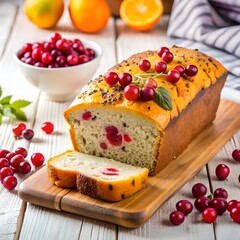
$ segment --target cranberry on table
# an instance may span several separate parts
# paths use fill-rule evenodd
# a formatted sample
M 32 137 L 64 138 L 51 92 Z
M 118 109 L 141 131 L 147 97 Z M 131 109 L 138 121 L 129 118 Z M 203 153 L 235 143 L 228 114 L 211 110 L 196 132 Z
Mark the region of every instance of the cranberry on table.
M 143 59 L 138 63 L 140 64 L 138 64 L 140 69 L 145 72 L 149 70 L 151 68 L 151 64 L 148 60 L 144 59 Z
M 184 67 L 180 65 L 178 65 L 175 67 L 173 68 L 179 72 L 182 77 L 185 71 Z
M 206 208 L 202 213 L 203 220 L 207 223 L 212 223 L 216 220 L 218 215 L 217 216 L 217 211 L 213 208 Z
M 195 198 L 196 196 L 196 198 L 201 196 L 205 196 L 207 192 L 207 188 L 204 184 L 200 183 L 195 184 L 192 188 L 192 193 Z
M 215 173 L 218 179 L 220 180 L 224 180 L 229 176 L 230 170 L 228 166 L 224 164 L 220 164 L 216 167 L 215 172 Z
M 125 96 L 127 100 L 134 101 L 138 99 L 139 95 L 139 89 L 136 85 L 131 84 L 127 85 L 124 89 L 124 96 Z
M 193 208 L 193 206 L 191 202 L 187 200 L 181 200 L 177 202 L 176 205 L 177 210 L 183 213 L 185 216 L 192 212 Z
M 6 156 L 6 157 L 8 160 L 9 162 L 14 156 L 18 155 L 17 154 L 13 152 L 9 152 Z
M 20 154 L 21 155 L 25 158 L 27 157 L 28 153 L 26 149 L 22 147 L 18 147 L 15 151 L 16 154 Z
M 150 101 L 154 99 L 155 91 L 153 87 L 149 86 L 145 86 L 141 89 L 140 93 L 141 99 L 144 101 Z
M 27 130 L 24 130 L 22 134 L 23 135 L 23 139 L 24 138 L 27 140 L 31 140 L 32 139 L 34 135 L 34 131 L 30 129 L 25 129 Z
M 114 85 L 119 81 L 119 77 L 117 73 L 113 72 L 108 72 L 105 76 L 105 81 L 110 85 Z
M 240 162 L 240 149 L 236 149 L 232 152 L 232 156 L 235 161 Z
M 26 128 L 26 124 L 24 123 L 18 123 L 20 124 L 16 124 L 12 129 L 13 132 L 16 137 L 19 137 L 23 134 L 22 133 Z
M 228 202 L 227 205 L 227 210 L 230 212 L 233 208 L 238 207 L 240 207 L 240 202 L 236 200 L 232 200 Z
M 194 76 L 198 73 L 198 69 L 195 65 L 191 65 L 191 64 L 187 66 L 186 65 L 185 72 L 187 76 Z
M 10 154 L 10 151 L 6 149 L 0 149 L 0 158 L 3 157 L 5 157 L 9 152 Z
M 223 188 L 219 188 L 215 190 L 213 194 L 215 198 L 218 197 L 227 199 L 228 197 L 228 192 Z
M 215 199 L 211 200 L 209 205 L 216 210 L 218 215 L 222 215 L 227 209 L 227 203 L 226 199 L 222 198 L 213 198 Z
M 18 154 L 17 155 L 13 157 L 10 161 L 10 165 L 16 169 L 18 169 L 18 165 L 22 162 L 26 160 L 24 158 L 22 155 Z
M 165 47 L 162 47 L 158 49 L 158 56 L 161 57 L 162 57 L 163 53 L 165 52 L 169 52 L 169 48 Z
M 185 219 L 185 217 L 183 213 L 179 211 L 175 211 L 171 213 L 169 218 L 172 224 L 177 225 L 179 225 L 183 223 Z
M 31 170 L 31 165 L 28 163 L 30 162 L 24 161 L 22 162 L 18 165 L 18 169 L 21 173 L 26 174 L 30 172 Z
M 44 122 L 41 127 L 42 130 L 47 134 L 51 134 L 54 130 L 54 124 L 50 122 Z
M 45 158 L 44 158 L 43 154 L 39 153 L 34 153 L 33 155 L 32 153 L 31 160 L 32 164 L 36 167 L 42 166 L 44 162 Z
M 174 57 L 173 55 L 169 50 L 168 52 L 164 52 L 162 55 L 162 60 L 166 62 L 167 63 L 173 62 L 172 61 Z
M 128 85 L 132 83 L 132 75 L 128 73 L 123 73 L 119 75 L 119 82 L 122 87 L 126 87 Z
M 237 223 L 240 223 L 240 206 L 236 206 L 238 207 L 233 207 L 235 208 L 231 209 L 230 213 L 230 217 Z
M 13 190 L 17 185 L 17 180 L 15 176 L 9 176 L 5 177 L 2 181 L 4 188 L 8 189 L 9 190 Z
M 197 210 L 201 212 L 202 212 L 207 208 L 209 207 L 210 203 L 210 199 L 205 196 L 200 196 L 202 197 L 199 197 L 195 200 L 194 205 Z
M 165 73 L 167 69 L 167 63 L 163 61 L 159 61 L 161 62 L 157 62 L 154 67 L 155 71 L 158 73 Z
M 9 176 L 13 176 L 14 173 L 11 167 L 4 167 L 0 169 L 0 181 L 2 181 L 5 177 Z
M 0 158 L 0 169 L 4 168 L 5 167 L 9 167 L 10 165 L 8 159 L 3 157 L 4 158 Z
M 167 80 L 172 83 L 174 84 L 175 83 L 179 81 L 180 77 L 181 77 L 179 72 L 177 70 L 173 69 L 171 70 L 167 73 Z
M 152 78 L 148 78 L 145 83 L 144 86 L 150 86 L 154 88 L 155 89 L 158 87 L 157 82 Z

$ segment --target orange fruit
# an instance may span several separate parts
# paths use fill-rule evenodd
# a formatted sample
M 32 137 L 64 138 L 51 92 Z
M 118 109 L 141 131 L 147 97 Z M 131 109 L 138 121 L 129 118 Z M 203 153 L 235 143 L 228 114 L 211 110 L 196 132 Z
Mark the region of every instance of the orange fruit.
M 120 16 L 123 21 L 130 27 L 136 30 L 143 31 L 149 30 L 150 29 L 154 27 L 159 20 L 163 13 L 163 8 L 164 10 L 163 4 L 161 0 L 125 0 L 121 3 L 120 8 Z
M 61 17 L 63 13 L 64 9 L 64 1 L 62 0 L 26 0 L 24 4 L 24 11 L 29 20 L 34 24 L 40 28 L 51 28 L 55 26 Z
M 110 16 L 110 9 L 108 5 L 105 0 L 70 0 L 69 5 L 69 11 L 71 19 L 76 28 L 83 32 L 90 33 L 94 33 L 99 31 L 103 29 L 106 25 Z

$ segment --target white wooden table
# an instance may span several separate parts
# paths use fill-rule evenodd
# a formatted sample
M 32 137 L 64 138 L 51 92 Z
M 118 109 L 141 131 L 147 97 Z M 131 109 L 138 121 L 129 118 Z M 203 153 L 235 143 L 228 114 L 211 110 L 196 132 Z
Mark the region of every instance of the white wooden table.
M 213 224 L 206 224 L 201 219 L 201 215 L 195 210 L 188 216 L 183 224 L 179 226 L 174 226 L 169 223 L 169 215 L 175 208 L 176 202 L 181 199 L 188 199 L 193 203 L 194 199 L 191 195 L 191 188 L 196 182 L 201 182 L 207 185 L 209 189 L 215 189 L 219 187 L 227 188 L 229 195 L 229 199 L 240 199 L 240 184 L 237 179 L 240 172 L 240 164 L 236 164 L 231 158 L 232 149 L 240 148 L 240 130 L 209 163 L 190 181 L 158 210 L 147 223 L 137 229 L 129 229 L 81 216 L 47 209 L 24 202 L 17 196 L 17 188 L 12 191 L 6 191 L 0 183 L 0 240 L 15 239 L 29 240 L 46 239 L 81 239 L 85 240 L 90 239 L 108 240 L 116 239 L 120 240 L 127 239 L 179 239 L 191 240 L 195 239 L 240 240 L 240 225 L 233 222 L 226 213 Z M 166 36 L 166 28 L 168 21 L 168 16 L 164 16 L 156 27 L 148 33 L 135 32 L 130 29 L 119 19 L 110 18 L 107 26 L 101 33 L 90 35 L 77 32 L 70 22 L 67 12 L 54 30 L 41 30 L 30 23 L 23 14 L 22 1 L 6 1 L 0 1 L 0 84 L 4 95 L 13 95 L 13 99 L 27 99 L 33 103 L 25 109 L 28 119 L 27 126 L 35 131 L 35 138 L 30 142 L 23 139 L 15 140 L 11 131 L 12 127 L 16 122 L 5 119 L 0 127 L 0 148 L 5 148 L 9 150 L 13 150 L 20 146 L 27 148 L 30 154 L 36 152 L 43 152 L 46 159 L 62 152 L 67 148 L 71 148 L 66 125 L 62 116 L 63 112 L 71 102 L 58 103 L 45 100 L 44 95 L 26 81 L 17 68 L 12 54 L 26 42 L 33 42 L 49 38 L 53 31 L 57 31 L 68 38 L 85 38 L 98 42 L 103 48 L 103 57 L 97 74 L 105 73 L 109 67 L 134 53 L 150 49 L 155 49 L 168 44 Z M 226 163 L 232 169 L 228 181 L 218 181 L 215 176 L 215 167 L 220 163 Z M 39 126 L 46 121 L 50 121 L 54 123 L 56 130 L 54 134 L 48 136 L 42 132 Z M 19 183 L 24 180 L 22 176 L 18 176 Z

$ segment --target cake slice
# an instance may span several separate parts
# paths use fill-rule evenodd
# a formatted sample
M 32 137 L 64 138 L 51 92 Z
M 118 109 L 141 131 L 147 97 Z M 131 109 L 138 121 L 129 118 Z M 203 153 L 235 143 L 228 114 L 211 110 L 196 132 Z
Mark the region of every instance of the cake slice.
M 49 179 L 55 184 L 60 187 L 67 188 L 77 188 L 77 190 L 83 194 L 96 198 L 109 201 L 118 201 L 123 199 L 132 195 L 144 187 L 146 184 L 148 176 L 148 169 L 146 168 L 135 167 L 110 159 L 83 154 L 73 150 L 69 150 L 48 160 L 47 165 Z

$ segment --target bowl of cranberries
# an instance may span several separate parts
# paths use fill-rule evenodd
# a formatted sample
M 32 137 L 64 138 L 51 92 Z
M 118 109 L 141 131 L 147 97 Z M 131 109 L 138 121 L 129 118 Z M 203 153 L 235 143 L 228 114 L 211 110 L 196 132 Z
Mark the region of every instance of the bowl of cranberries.
M 71 100 L 94 75 L 99 65 L 102 52 L 101 48 L 96 42 L 79 39 L 69 39 L 65 38 L 58 33 L 53 33 L 50 39 L 44 42 L 26 43 L 22 47 L 14 56 L 15 59 L 22 73 L 27 80 L 36 87 L 43 91 L 48 99 L 54 101 L 66 101 Z

